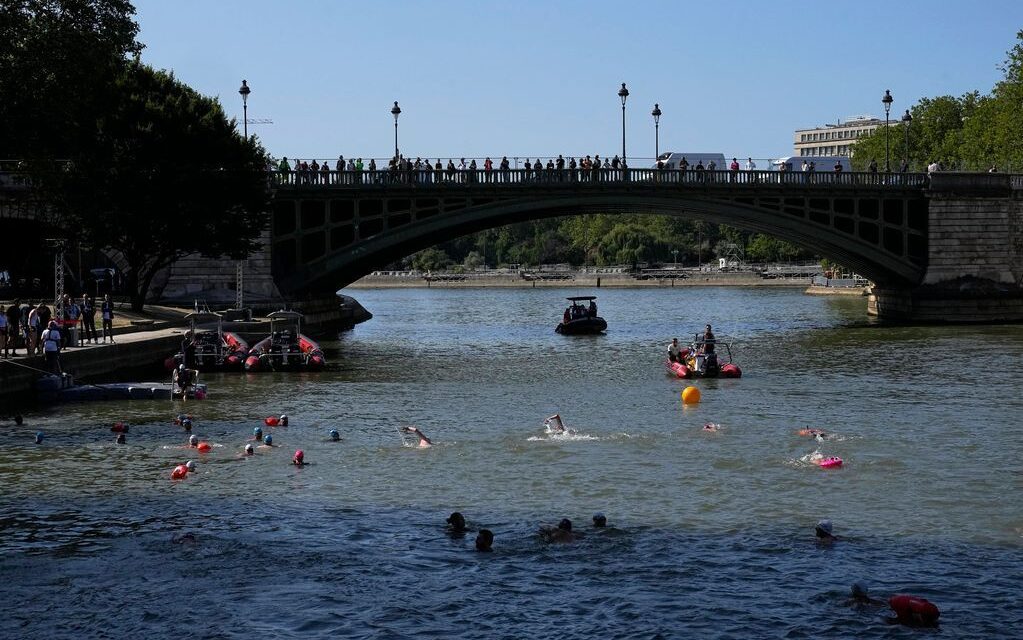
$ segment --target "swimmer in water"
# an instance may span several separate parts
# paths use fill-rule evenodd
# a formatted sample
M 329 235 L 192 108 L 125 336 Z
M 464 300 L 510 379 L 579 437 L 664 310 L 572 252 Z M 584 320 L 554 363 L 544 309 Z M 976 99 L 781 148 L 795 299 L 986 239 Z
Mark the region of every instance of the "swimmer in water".
M 850 598 L 846 601 L 846 605 L 859 609 L 873 608 L 877 608 L 885 606 L 885 602 L 870 597 L 867 587 L 862 582 L 856 582 L 851 587 Z
M 44 439 L 44 433 L 40 431 L 36 433 L 34 439 L 35 444 L 42 444 Z
M 189 417 L 187 417 L 182 420 L 181 425 L 186 432 L 191 432 L 193 425 L 193 420 Z
M 828 435 L 824 430 L 813 428 L 804 428 L 797 431 L 797 435 L 804 436 L 813 437 L 819 440 L 824 438 Z
M 292 459 L 292 464 L 295 466 L 304 466 L 307 464 L 304 459 L 304 454 L 303 450 L 296 450 L 296 451 Z
M 448 524 L 448 531 L 452 534 L 462 534 L 468 531 L 464 517 L 460 512 L 454 512 L 445 520 Z
M 273 439 L 271 434 L 266 434 L 263 438 L 262 443 L 257 448 L 272 448 L 278 445 L 273 445 Z
M 195 473 L 197 469 L 197 464 L 193 461 L 190 460 L 186 462 L 185 466 L 188 472 L 191 473 Z
M 568 518 L 563 518 L 556 527 L 545 526 L 541 527 L 539 534 L 543 541 L 554 543 L 567 543 L 575 541 L 581 534 L 572 532 L 572 523 Z
M 829 545 L 840 539 L 839 537 L 834 535 L 832 522 L 828 519 L 820 520 L 815 527 L 815 532 L 816 542 L 821 545 Z
M 481 529 L 478 534 L 475 540 L 475 547 L 477 552 L 492 552 L 492 546 L 494 538 L 494 535 L 492 531 L 488 529 Z
M 188 445 L 184 448 L 197 448 L 199 444 L 199 440 L 197 435 L 191 434 L 188 440 Z
M 195 535 L 191 533 L 184 533 L 179 536 L 177 535 L 171 537 L 171 542 L 175 544 L 195 544 L 197 540 Z
M 262 441 L 263 437 L 263 432 L 261 428 L 257 426 L 253 430 L 253 438 L 250 439 L 253 441 L 258 441 L 256 442 Z
M 407 426 L 401 428 L 401 432 L 413 434 L 419 438 L 417 447 L 422 448 L 432 447 L 432 441 L 415 426 Z
M 331 429 L 328 434 L 329 440 L 333 442 L 337 442 L 341 440 L 339 433 L 336 429 Z
M 238 459 L 243 459 L 254 455 L 255 451 L 253 444 L 247 443 L 244 448 L 242 453 L 238 455 Z
M 606 516 L 602 513 L 595 513 L 592 519 L 594 527 L 599 528 L 605 528 L 607 524 Z
M 282 414 L 279 419 L 277 427 L 278 426 L 287 427 L 288 425 L 288 417 L 286 414 Z
M 721 425 L 716 423 L 707 423 L 703 425 L 703 430 L 711 432 L 715 432 L 720 431 Z
M 115 443 L 118 444 L 126 444 L 126 434 L 122 432 L 123 433 L 119 433 L 116 437 Z
M 565 433 L 567 430 L 559 414 L 555 414 L 545 419 L 543 424 L 546 430 L 551 433 Z

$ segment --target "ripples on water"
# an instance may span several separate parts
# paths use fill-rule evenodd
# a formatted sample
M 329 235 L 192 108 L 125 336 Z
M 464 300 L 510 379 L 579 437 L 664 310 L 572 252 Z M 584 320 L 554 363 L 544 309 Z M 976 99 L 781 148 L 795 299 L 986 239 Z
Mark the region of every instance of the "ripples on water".
M 844 604 L 850 583 L 862 579 L 877 597 L 896 591 L 922 594 L 942 607 L 943 637 L 1012 636 L 1023 622 L 1018 604 L 1023 528 L 1020 420 L 1023 341 L 1019 327 L 877 328 L 863 323 L 862 301 L 809 298 L 789 290 L 601 290 L 601 313 L 611 325 L 607 336 L 574 340 L 553 334 L 565 290 L 402 290 L 358 292 L 376 318 L 329 346 L 334 368 L 318 375 L 211 376 L 212 399 L 186 406 L 196 415 L 195 433 L 221 446 L 206 456 L 176 448 L 187 436 L 170 423 L 180 404 L 114 403 L 67 406 L 30 415 L 23 428 L 6 425 L 0 461 L 0 519 L 5 637 L 151 636 L 250 637 L 585 637 L 906 637 L 907 632 Z M 670 337 L 698 330 L 708 321 L 735 340 L 744 379 L 698 381 L 704 402 L 683 408 L 678 395 L 684 383 L 663 374 L 663 352 Z M 496 533 L 495 554 L 473 553 L 473 534 L 452 540 L 440 526 L 453 509 Z M 264 415 L 291 415 L 292 427 L 272 429 L 277 448 L 245 460 L 237 457 Z M 568 516 L 587 536 L 573 545 L 541 545 L 535 528 Z M 844 540 L 828 549 L 813 544 L 811 527 L 827 516 Z M 425 450 L 405 447 L 397 427 L 416 423 L 437 445 Z M 197 475 L 171 483 L 169 469 L 190 457 L 200 462 Z M 842 469 L 823 470 L 806 461 L 814 451 L 844 458 Z M 109 424 L 124 419 L 132 424 L 127 446 L 115 446 Z M 541 422 L 557 411 L 574 434 L 547 434 Z M 605 511 L 613 528 L 597 532 L 587 526 L 592 512 Z M 834 434 L 820 441 L 794 433 L 808 425 Z M 287 463 L 298 447 L 312 464 L 298 470 Z M 37 428 L 49 436 L 40 448 L 29 443 Z M 329 428 L 340 429 L 344 442 L 327 442 Z M 170 541 L 190 531 L 196 540 Z

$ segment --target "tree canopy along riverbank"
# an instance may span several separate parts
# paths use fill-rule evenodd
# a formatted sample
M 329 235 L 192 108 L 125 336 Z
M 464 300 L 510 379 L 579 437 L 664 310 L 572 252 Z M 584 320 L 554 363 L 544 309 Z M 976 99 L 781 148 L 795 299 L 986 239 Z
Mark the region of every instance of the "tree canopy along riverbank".
M 257 239 L 267 223 L 269 199 L 265 178 L 266 153 L 255 138 L 243 139 L 235 120 L 227 118 L 218 100 L 201 95 L 168 73 L 141 64 L 135 9 L 127 0 L 24 0 L 4 4 L 0 33 L 0 137 L 6 144 L 5 156 L 20 159 L 53 231 L 114 258 L 123 272 L 133 307 L 140 310 L 155 274 L 181 256 L 192 253 L 239 258 L 259 247 Z

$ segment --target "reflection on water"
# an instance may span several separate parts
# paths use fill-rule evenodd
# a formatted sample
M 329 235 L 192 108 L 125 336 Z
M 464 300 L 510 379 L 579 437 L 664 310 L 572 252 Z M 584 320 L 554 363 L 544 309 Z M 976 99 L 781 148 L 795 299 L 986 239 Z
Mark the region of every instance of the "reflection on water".
M 538 634 L 580 637 L 600 630 L 641 637 L 899 635 L 872 615 L 843 606 L 849 584 L 862 579 L 878 596 L 895 591 L 917 592 L 943 607 L 943 635 L 990 636 L 1023 623 L 1015 602 L 1023 565 L 1021 394 L 1023 335 L 1019 327 L 881 328 L 864 323 L 863 300 L 815 298 L 782 289 L 599 290 L 607 335 L 574 339 L 554 334 L 564 296 L 589 293 L 577 290 L 391 290 L 358 292 L 375 319 L 325 346 L 333 366 L 320 374 L 213 375 L 210 400 L 189 405 L 199 438 L 218 444 L 208 455 L 181 448 L 188 436 L 172 423 L 180 404 L 147 402 L 70 405 L 31 415 L 21 428 L 6 423 L 0 458 L 3 597 L 11 614 L 0 622 L 4 637 L 77 637 L 102 630 L 115 636 L 171 636 L 187 628 L 218 636 L 519 637 Z M 686 382 L 666 376 L 662 363 L 670 337 L 685 339 L 708 322 L 730 339 L 743 379 L 697 381 L 703 402 L 683 407 L 679 395 Z M 444 536 L 443 519 L 454 509 L 496 533 L 495 554 L 477 555 L 471 540 Z M 573 545 L 540 545 L 534 531 L 567 516 L 588 535 Z M 290 415 L 290 427 L 265 428 L 279 447 L 241 455 L 264 415 Z M 812 544 L 812 527 L 819 518 L 830 518 L 844 541 L 826 550 Z M 414 424 L 435 442 L 430 449 L 405 447 L 399 427 Z M 116 445 L 108 426 L 119 419 L 131 423 L 127 445 Z M 198 472 L 173 483 L 169 470 L 190 458 Z M 843 467 L 823 470 L 810 461 L 813 454 L 842 457 Z M 550 434 L 542 421 L 558 412 L 570 431 Z M 586 531 L 595 511 L 607 513 L 611 529 Z M 308 467 L 289 465 L 294 450 L 304 449 Z M 807 426 L 828 432 L 822 440 L 796 433 Z M 48 434 L 42 447 L 31 443 L 40 428 Z

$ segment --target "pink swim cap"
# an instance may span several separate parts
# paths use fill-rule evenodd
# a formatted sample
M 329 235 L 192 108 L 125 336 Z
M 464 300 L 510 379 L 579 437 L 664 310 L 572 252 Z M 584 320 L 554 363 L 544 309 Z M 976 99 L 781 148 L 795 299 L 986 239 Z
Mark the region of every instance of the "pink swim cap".
M 304 459 L 304 452 L 301 450 L 297 450 L 294 455 L 294 459 L 297 461 L 303 461 Z

